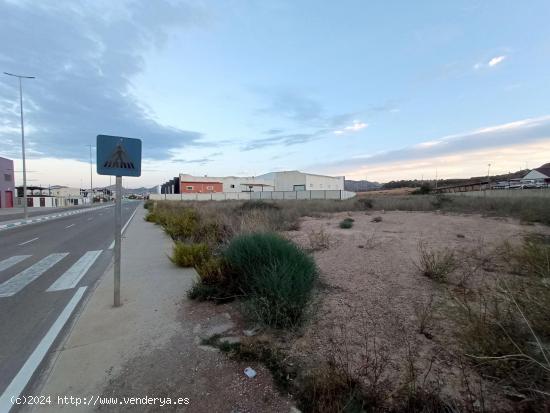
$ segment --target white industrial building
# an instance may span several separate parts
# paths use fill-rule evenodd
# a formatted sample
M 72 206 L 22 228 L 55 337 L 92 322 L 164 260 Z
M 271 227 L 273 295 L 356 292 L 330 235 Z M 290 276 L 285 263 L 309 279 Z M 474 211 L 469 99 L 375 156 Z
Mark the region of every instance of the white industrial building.
M 533 169 L 526 175 L 522 178 L 522 182 L 527 182 L 532 183 L 539 186 L 548 185 L 550 182 L 550 163 L 547 163 L 538 168 Z
M 344 176 L 330 176 L 307 173 L 296 171 L 284 171 L 280 172 L 275 172 L 258 177 L 261 178 L 271 177 L 274 187 L 276 191 L 294 191 L 317 190 L 344 190 Z
M 344 190 L 344 176 L 335 177 L 306 173 L 298 171 L 283 171 L 281 172 L 273 172 L 253 177 L 238 177 L 234 176 L 220 177 L 204 176 L 200 177 L 184 174 L 179 174 L 179 193 L 213 193 L 222 192 L 226 193 L 247 192 L 286 191 L 329 190 Z

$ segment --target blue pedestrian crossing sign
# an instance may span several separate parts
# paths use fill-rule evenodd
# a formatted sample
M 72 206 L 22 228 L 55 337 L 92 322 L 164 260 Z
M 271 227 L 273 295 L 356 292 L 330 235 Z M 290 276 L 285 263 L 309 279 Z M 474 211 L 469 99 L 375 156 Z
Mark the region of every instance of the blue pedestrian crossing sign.
M 122 137 L 105 135 L 98 135 L 96 147 L 97 149 L 97 173 L 101 175 L 124 176 L 140 177 L 141 173 L 141 165 L 142 143 L 140 139 Z

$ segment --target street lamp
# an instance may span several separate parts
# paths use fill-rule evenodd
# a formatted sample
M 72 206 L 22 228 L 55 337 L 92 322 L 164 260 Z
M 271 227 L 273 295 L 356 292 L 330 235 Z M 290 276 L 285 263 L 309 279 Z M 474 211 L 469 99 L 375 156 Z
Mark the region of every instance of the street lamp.
M 26 76 L 20 75 L 4 72 L 7 76 L 17 77 L 19 81 L 20 103 L 21 134 L 22 138 L 22 153 L 23 175 L 23 192 L 24 214 L 24 220 L 28 219 L 27 191 L 26 168 L 25 151 L 24 128 L 23 102 L 22 95 L 22 79 L 34 79 L 34 76 Z
M 89 147 L 90 153 L 90 204 L 93 204 L 93 177 L 92 179 L 93 173 L 93 168 L 92 155 L 92 151 L 93 145 L 89 144 L 91 145 L 85 145 Z

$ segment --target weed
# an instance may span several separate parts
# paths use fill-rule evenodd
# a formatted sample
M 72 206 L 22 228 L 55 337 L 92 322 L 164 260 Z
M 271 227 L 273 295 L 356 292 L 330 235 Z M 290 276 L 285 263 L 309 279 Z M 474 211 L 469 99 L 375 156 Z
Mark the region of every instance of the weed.
M 411 192 L 412 195 L 425 195 L 430 193 L 431 192 L 431 188 L 430 185 L 426 184 L 422 184 L 420 187 Z
M 355 208 L 353 209 L 365 210 L 372 209 L 373 207 L 373 202 L 371 199 L 365 198 L 357 198 L 355 201 Z
M 375 217 L 370 221 L 376 223 L 382 222 L 382 220 L 383 220 L 381 216 L 377 216 Z
M 187 292 L 187 297 L 190 299 L 200 301 L 213 301 L 219 304 L 227 302 L 234 300 L 235 296 L 227 296 L 225 289 L 224 289 L 218 285 L 205 284 L 201 282 L 195 282 L 191 288 Z
M 180 242 L 175 242 L 173 249 L 171 259 L 176 265 L 183 267 L 193 267 L 201 265 L 205 261 L 209 260 L 211 254 L 207 244 L 187 244 Z
M 186 240 L 192 237 L 196 232 L 198 225 L 199 216 L 196 210 L 191 208 L 184 208 L 184 209 L 175 213 L 174 212 L 163 215 L 159 219 L 164 228 L 166 233 L 174 240 Z
M 221 285 L 225 282 L 225 278 L 227 270 L 225 260 L 223 257 L 217 257 L 209 256 L 209 257 L 200 261 L 196 264 L 195 268 L 200 277 L 202 283 L 206 284 L 215 285 Z
M 500 384 L 512 389 L 523 399 L 540 400 L 550 397 L 548 390 L 550 383 L 550 353 L 547 344 L 550 338 L 550 322 L 547 309 L 550 304 L 550 290 L 540 279 L 533 278 L 514 282 L 500 282 L 498 291 L 479 290 L 473 302 L 457 300 L 461 311 L 459 321 L 459 338 L 465 352 L 472 360 L 479 371 L 486 377 L 499 380 Z
M 330 248 L 330 236 L 322 227 L 318 231 L 312 230 L 308 233 L 309 246 L 311 251 L 317 251 Z
M 418 332 L 424 335 L 431 340 L 432 335 L 429 331 L 433 321 L 434 311 L 436 310 L 437 306 L 434 299 L 434 295 L 432 294 L 425 300 L 421 302 L 415 303 L 414 308 L 415 313 L 418 323 Z
M 544 239 L 540 236 L 533 235 L 526 237 L 522 246 L 516 254 L 515 258 L 516 258 L 518 265 L 517 269 L 520 273 L 550 279 L 550 244 L 544 242 Z
M 437 251 L 428 249 L 426 245 L 422 240 L 418 243 L 419 259 L 417 266 L 422 273 L 425 276 L 439 282 L 445 282 L 449 274 L 451 274 L 457 267 L 457 262 L 453 252 L 447 248 Z
M 237 211 L 263 210 L 279 210 L 282 208 L 277 204 L 272 202 L 268 202 L 261 200 L 250 200 L 252 201 L 247 201 L 243 203 L 237 207 Z

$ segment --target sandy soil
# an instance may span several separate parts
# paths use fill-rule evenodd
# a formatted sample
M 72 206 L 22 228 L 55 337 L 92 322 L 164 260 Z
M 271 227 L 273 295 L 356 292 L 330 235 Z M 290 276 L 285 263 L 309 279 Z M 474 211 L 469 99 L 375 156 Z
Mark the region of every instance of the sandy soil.
M 413 358 L 420 377 L 427 375 L 426 383 L 442 387 L 442 393 L 452 398 L 465 397 L 463 379 L 474 372 L 458 368 L 453 350 L 454 326 L 443 311 L 436 311 L 433 324 L 426 335 L 419 333 L 419 324 L 415 309 L 429 301 L 432 296 L 438 308 L 452 306 L 447 288 L 456 288 L 462 278 L 459 270 L 444 284 L 434 282 L 421 274 L 415 263 L 418 258 L 418 245 L 421 240 L 429 247 L 438 249 L 445 247 L 453 249 L 459 257 L 464 257 L 464 265 L 479 268 L 467 281 L 469 287 L 476 287 L 492 280 L 499 271 L 488 264 L 478 265 L 482 258 L 490 256 L 496 247 L 504 241 L 520 242 L 525 233 L 536 232 L 549 234 L 550 228 L 541 226 L 524 226 L 513 220 L 416 212 L 390 212 L 370 215 L 360 212 L 335 214 L 321 218 L 304 218 L 299 231 L 287 232 L 287 236 L 305 248 L 311 248 L 310 235 L 321 230 L 329 237 L 330 247 L 314 253 L 324 286 L 318 294 L 317 310 L 311 323 L 291 351 L 305 361 L 318 359 L 319 355 L 336 354 L 349 360 L 351 370 L 358 371 L 370 362 L 363 356 L 367 345 L 372 356 L 375 341 L 380 354 L 389 354 L 386 378 L 393 382 L 404 381 L 407 361 Z M 508 407 L 499 395 L 501 390 L 486 383 L 487 401 L 503 408 Z M 338 223 L 348 215 L 356 221 L 351 229 L 340 229 Z M 381 222 L 371 222 L 378 215 L 383 218 Z
M 210 303 L 198 303 L 184 299 L 181 305 L 181 321 L 185 328 L 186 334 L 177 334 L 165 345 L 156 349 L 150 349 L 142 355 L 134 358 L 124 366 L 122 374 L 113 377 L 106 388 L 110 389 L 103 396 L 147 395 L 156 397 L 189 398 L 189 405 L 162 407 L 161 411 L 196 412 L 202 413 L 221 412 L 229 413 L 284 412 L 291 411 L 293 404 L 276 390 L 269 371 L 259 363 L 234 362 L 215 348 L 202 345 L 202 339 L 218 334 L 233 338 L 242 335 L 242 330 L 246 327 L 235 305 L 214 305 Z M 135 406 L 124 408 L 118 406 L 114 408 L 104 407 L 97 410 L 109 412 L 137 411 Z M 159 406 L 139 406 L 139 412 L 159 412 Z M 252 367 L 257 373 L 255 378 L 248 378 L 244 373 L 245 367 Z

